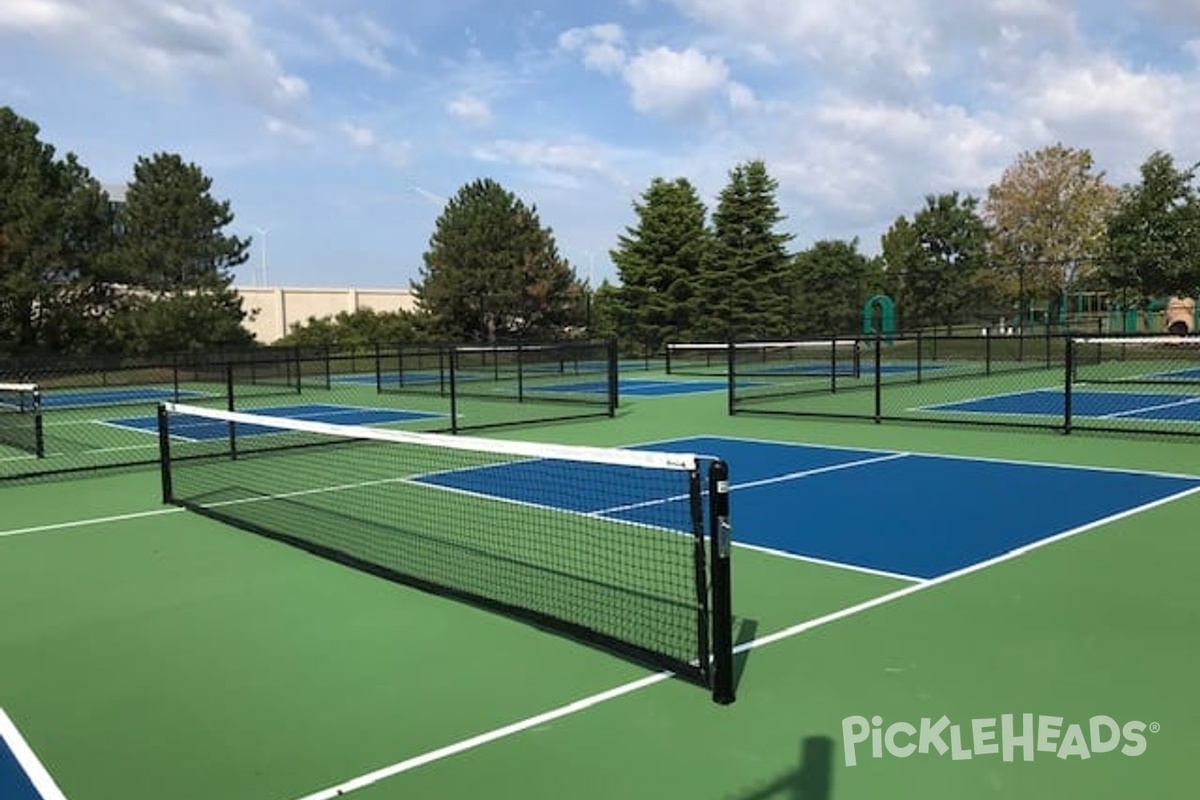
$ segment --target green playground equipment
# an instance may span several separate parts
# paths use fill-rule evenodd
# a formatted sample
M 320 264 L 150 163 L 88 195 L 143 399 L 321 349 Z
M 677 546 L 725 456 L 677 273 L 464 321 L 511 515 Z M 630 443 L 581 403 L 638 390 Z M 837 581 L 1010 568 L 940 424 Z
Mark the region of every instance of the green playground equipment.
M 877 295 L 870 298 L 866 303 L 863 310 L 863 333 L 865 337 L 873 338 L 877 336 L 881 337 L 884 342 L 891 344 L 895 333 L 895 302 L 887 295 Z M 875 324 L 875 309 L 879 309 L 880 323 L 878 329 Z

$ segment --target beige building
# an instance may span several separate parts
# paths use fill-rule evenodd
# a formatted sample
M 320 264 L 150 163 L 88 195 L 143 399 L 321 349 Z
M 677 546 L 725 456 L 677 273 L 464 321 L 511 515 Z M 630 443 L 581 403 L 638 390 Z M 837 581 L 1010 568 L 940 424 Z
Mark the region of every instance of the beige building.
M 234 286 L 235 290 L 243 300 L 243 308 L 248 314 L 242 325 L 256 336 L 258 343 L 269 344 L 285 336 L 293 324 L 303 324 L 314 318 L 334 317 L 343 312 L 352 313 L 363 310 L 382 312 L 413 311 L 417 302 L 409 289 L 389 289 L 250 287 Z

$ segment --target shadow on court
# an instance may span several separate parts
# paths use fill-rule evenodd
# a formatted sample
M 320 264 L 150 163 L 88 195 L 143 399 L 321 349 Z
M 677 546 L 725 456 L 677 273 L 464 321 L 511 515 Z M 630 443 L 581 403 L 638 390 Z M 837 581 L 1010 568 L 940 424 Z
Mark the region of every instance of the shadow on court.
M 807 737 L 801 744 L 800 761 L 796 769 L 785 774 L 774 781 L 744 794 L 738 795 L 730 800 L 832 800 L 832 778 L 835 744 L 833 739 L 825 736 Z
M 759 627 L 757 620 L 746 618 L 739 618 L 734 640 L 734 648 L 750 643 L 756 638 Z M 746 666 L 752 651 L 747 649 L 735 653 L 733 663 L 733 682 L 735 690 L 740 686 Z

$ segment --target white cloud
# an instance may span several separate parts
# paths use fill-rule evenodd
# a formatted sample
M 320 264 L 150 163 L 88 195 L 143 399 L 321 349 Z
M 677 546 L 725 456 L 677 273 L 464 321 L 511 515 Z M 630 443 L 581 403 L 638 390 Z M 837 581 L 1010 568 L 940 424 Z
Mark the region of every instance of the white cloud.
M 386 138 L 370 127 L 350 122 L 343 121 L 335 127 L 348 145 L 356 150 L 368 153 L 392 166 L 400 167 L 407 166 L 411 160 L 412 146 L 411 142 Z
M 625 33 L 619 25 L 601 24 L 582 28 L 571 28 L 558 36 L 559 47 L 565 51 L 580 55 L 585 68 L 599 73 L 620 75 L 629 87 L 634 108 L 643 113 L 690 119 L 702 115 L 710 98 L 724 89 L 732 107 L 744 110 L 754 106 L 753 92 L 745 85 L 729 82 L 729 70 L 721 57 L 710 57 L 693 46 L 679 51 L 663 45 L 631 54 L 625 50 Z
M 447 111 L 454 117 L 471 126 L 485 126 L 491 123 L 492 117 L 491 109 L 486 101 L 478 97 L 470 95 L 462 95 L 447 104 Z
M 374 131 L 369 128 L 351 123 L 346 122 L 339 124 L 338 129 L 344 137 L 353 147 L 361 149 L 370 149 L 376 147 L 379 142 L 378 137 Z
M 627 60 L 624 31 L 619 25 L 609 23 L 580 28 L 572 28 L 562 33 L 558 40 L 559 46 L 564 50 L 581 53 L 584 65 L 588 68 L 599 72 L 611 74 L 620 72 Z
M 390 75 L 396 70 L 387 57 L 386 50 L 396 41 L 388 30 L 367 16 L 362 15 L 348 22 L 343 22 L 329 14 L 316 17 L 315 24 L 343 58 L 382 75 Z
M 493 142 L 490 146 L 477 149 L 476 156 L 483 160 L 502 160 L 526 166 L 535 166 L 576 171 L 604 172 L 606 165 L 606 158 L 597 146 L 583 142 L 571 142 L 555 143 L 542 140 L 520 140 L 504 139 Z
M 115 74 L 119 80 L 162 87 L 199 83 L 214 86 L 222 92 L 261 107 L 266 114 L 283 115 L 293 114 L 308 94 L 306 81 L 285 71 L 274 54 L 261 42 L 254 18 L 225 1 L 179 0 L 169 4 L 155 0 L 90 0 L 86 3 L 70 3 L 63 0 L 6 0 L 0 7 L 0 30 L 30 35 L 51 42 L 69 54 Z
M 731 80 L 726 86 L 726 90 L 730 106 L 735 110 L 746 111 L 753 111 L 760 108 L 760 104 L 752 89 L 745 85 Z
M 623 74 L 632 91 L 632 101 L 635 108 L 644 113 L 655 113 L 674 117 L 693 116 L 702 111 L 710 97 L 725 87 L 729 73 L 721 58 L 710 58 L 694 48 L 678 51 L 661 46 L 641 53 L 629 61 Z
M 267 117 L 265 124 L 266 129 L 272 134 L 296 143 L 307 143 L 312 141 L 316 138 L 312 131 L 300 125 L 275 117 Z
M 534 139 L 500 139 L 475 147 L 472 152 L 473 158 L 485 162 L 520 167 L 531 182 L 561 189 L 579 189 L 587 182 L 598 180 L 610 186 L 617 186 L 626 189 L 631 183 L 625 172 L 625 165 L 641 158 L 641 154 L 584 138 L 573 138 L 560 141 Z

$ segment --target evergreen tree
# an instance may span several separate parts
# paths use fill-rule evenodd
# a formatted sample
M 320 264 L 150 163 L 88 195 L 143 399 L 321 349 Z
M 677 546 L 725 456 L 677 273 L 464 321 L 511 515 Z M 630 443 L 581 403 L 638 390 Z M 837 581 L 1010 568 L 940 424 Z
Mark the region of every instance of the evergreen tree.
M 786 218 L 781 214 L 775 195 L 778 184 L 768 173 L 763 161 L 755 160 L 736 166 L 730 173 L 728 183 L 721 193 L 713 218 L 714 253 L 705 263 L 700 291 L 703 317 L 697 332 L 707 338 L 723 339 L 729 336 L 744 340 L 785 336 L 793 332 L 794 322 L 789 318 L 793 293 L 790 283 L 790 264 L 786 246 L 792 236 L 775 232 L 776 226 Z
M 222 232 L 234 219 L 229 202 L 215 200 L 211 194 L 212 182 L 199 167 L 174 154 L 159 154 L 138 159 L 120 218 L 121 229 L 116 256 L 129 284 L 120 311 L 113 323 L 127 351 L 136 352 L 165 352 L 249 344 L 251 336 L 240 326 L 245 316 L 240 297 L 232 290 L 233 268 L 247 261 L 249 242 Z
M 106 203 L 102 190 L 72 154 L 57 160 L 54 148 L 38 139 L 39 127 L 7 107 L 0 107 L 0 351 L 17 352 L 39 349 L 87 349 L 102 311 L 91 308 L 95 299 L 89 289 L 98 279 L 104 252 L 109 243 L 106 237 Z
M 633 207 L 639 219 L 636 225 L 628 228 L 611 256 L 618 270 L 622 285 L 616 300 L 615 312 L 622 338 L 633 340 L 649 352 L 658 352 L 666 341 L 690 338 L 697 325 L 697 287 L 711 239 L 706 226 L 706 210 L 691 182 L 681 178 L 670 181 L 656 177 Z

